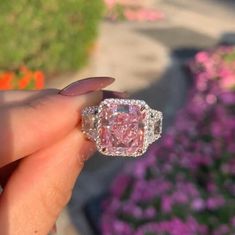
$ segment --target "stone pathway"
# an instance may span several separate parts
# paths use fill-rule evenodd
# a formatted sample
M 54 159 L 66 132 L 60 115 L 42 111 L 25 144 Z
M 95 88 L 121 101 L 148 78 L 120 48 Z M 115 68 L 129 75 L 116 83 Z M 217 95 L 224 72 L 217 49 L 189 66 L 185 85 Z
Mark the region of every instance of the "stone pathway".
M 166 20 L 154 23 L 132 23 L 126 22 L 120 23 L 102 22 L 100 29 L 100 35 L 98 40 L 96 49 L 87 67 L 78 73 L 65 76 L 58 77 L 49 81 L 47 86 L 61 88 L 75 80 L 85 77 L 106 75 L 116 77 L 118 81 L 109 88 L 112 89 L 126 91 L 130 92 L 132 97 L 143 99 L 153 107 L 162 110 L 165 116 L 164 124 L 166 128 L 172 121 L 177 110 L 183 105 L 186 95 L 186 91 L 189 84 L 182 69 L 182 64 L 199 49 L 213 46 L 222 41 L 226 41 L 234 40 L 232 34 L 235 30 L 234 19 L 233 14 L 226 7 L 222 8 L 215 4 L 211 5 L 209 0 L 208 3 L 203 0 L 198 0 L 196 4 L 185 0 L 147 0 L 159 9 L 164 11 L 166 15 Z M 115 175 L 127 161 L 134 161 L 133 159 L 111 158 L 104 158 L 97 153 L 87 164 L 76 185 L 71 201 L 67 210 L 63 212 L 58 222 L 58 235 L 79 235 L 76 231 L 80 231 L 80 235 L 94 235 L 85 216 L 83 210 L 84 206 L 90 199 L 99 195 L 106 191 L 112 180 Z M 210 9 L 210 14 L 206 14 L 208 9 Z

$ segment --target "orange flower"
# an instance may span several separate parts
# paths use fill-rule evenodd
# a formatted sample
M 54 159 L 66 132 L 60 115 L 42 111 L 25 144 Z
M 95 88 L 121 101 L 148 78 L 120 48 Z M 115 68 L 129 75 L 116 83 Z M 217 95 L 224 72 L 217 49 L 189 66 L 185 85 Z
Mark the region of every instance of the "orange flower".
M 32 79 L 32 73 L 30 72 L 26 73 L 28 74 L 24 74 L 24 76 L 19 80 L 18 87 L 20 89 L 26 89 Z
M 25 73 L 29 72 L 29 70 L 26 66 L 22 65 L 19 70 L 20 71 L 23 73 Z
M 40 71 L 35 71 L 34 73 L 35 83 L 35 87 L 36 89 L 40 89 L 44 88 L 45 83 L 44 74 Z
M 15 72 L 8 71 L 6 72 L 0 73 L 0 90 L 19 89 L 40 89 L 44 88 L 44 75 L 42 71 L 33 71 L 29 70 L 26 66 L 22 66 Z
M 7 72 L 0 75 L 0 89 L 3 90 L 7 90 L 12 89 L 12 84 L 13 76 L 14 74 L 10 72 Z

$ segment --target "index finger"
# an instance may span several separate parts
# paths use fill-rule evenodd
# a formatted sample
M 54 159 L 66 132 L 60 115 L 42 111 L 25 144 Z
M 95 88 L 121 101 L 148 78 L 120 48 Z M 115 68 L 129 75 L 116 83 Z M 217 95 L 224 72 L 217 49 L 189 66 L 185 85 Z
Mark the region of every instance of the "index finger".
M 42 98 L 33 102 L 33 103 L 0 110 L 0 115 L 1 119 L 0 126 L 0 167 L 10 163 L 35 152 L 57 141 L 64 136 L 69 133 L 72 129 L 76 127 L 80 119 L 80 111 L 82 107 L 96 104 L 102 100 L 102 92 L 98 91 L 76 97 L 68 97 L 57 94 Z

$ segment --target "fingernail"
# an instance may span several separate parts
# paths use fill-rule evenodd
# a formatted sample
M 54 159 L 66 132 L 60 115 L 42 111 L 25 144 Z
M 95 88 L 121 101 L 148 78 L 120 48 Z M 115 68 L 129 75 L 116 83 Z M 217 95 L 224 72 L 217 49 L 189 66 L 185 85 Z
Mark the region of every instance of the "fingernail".
M 129 94 L 126 92 L 121 92 L 109 90 L 103 90 L 103 99 L 112 98 L 122 98 L 124 99 L 129 97 Z
M 79 80 L 69 85 L 59 92 L 60 94 L 68 96 L 75 96 L 85 94 L 90 92 L 99 90 L 111 84 L 115 81 L 115 79 L 110 77 L 90 77 L 92 78 L 88 78 L 80 80 Z

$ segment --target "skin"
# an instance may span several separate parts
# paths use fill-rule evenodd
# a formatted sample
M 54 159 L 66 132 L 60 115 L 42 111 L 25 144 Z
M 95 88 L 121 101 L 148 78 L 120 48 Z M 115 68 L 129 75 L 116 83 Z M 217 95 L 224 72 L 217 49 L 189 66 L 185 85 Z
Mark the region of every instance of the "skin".
M 96 105 L 102 100 L 103 92 L 92 89 L 97 91 L 71 96 L 65 96 L 58 94 L 57 90 L 32 91 L 28 92 L 24 91 L 18 91 L 0 92 L 0 184 L 3 188 L 3 192 L 0 195 L 0 234 L 5 235 L 33 235 L 31 234 L 43 235 L 48 234 L 52 228 L 60 212 L 70 199 L 73 187 L 76 180 L 84 165 L 84 161 L 96 150 L 94 144 L 84 138 L 80 128 L 81 117 L 80 112 L 83 107 L 92 105 Z

